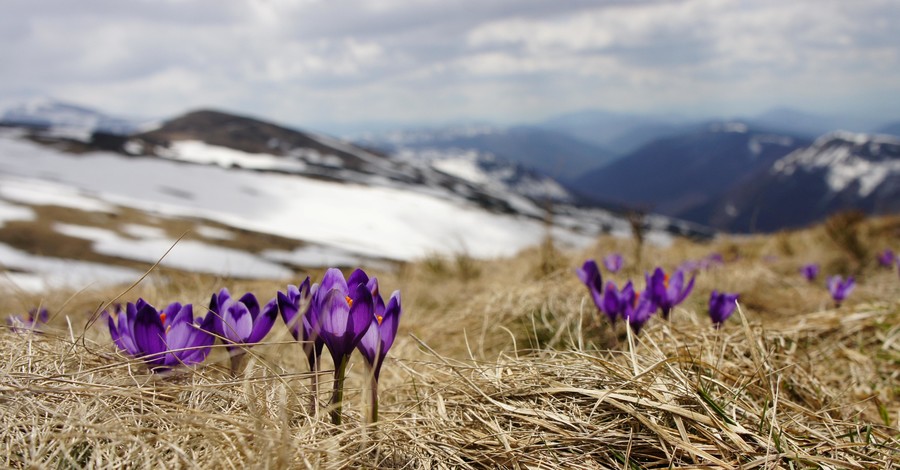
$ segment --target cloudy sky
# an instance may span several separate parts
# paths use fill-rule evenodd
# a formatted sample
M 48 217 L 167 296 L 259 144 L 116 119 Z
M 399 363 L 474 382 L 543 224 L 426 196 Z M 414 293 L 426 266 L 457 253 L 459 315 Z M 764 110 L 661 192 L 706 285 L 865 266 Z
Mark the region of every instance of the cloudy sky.
M 503 123 L 536 121 L 565 112 L 589 108 L 643 113 L 674 112 L 695 116 L 749 116 L 781 105 L 821 114 L 900 119 L 900 6 L 897 0 L 595 0 L 334 0 L 9 0 L 0 17 L 0 101 L 43 95 L 88 105 L 111 113 L 164 118 L 202 105 L 251 114 L 302 127 L 328 131 L 343 123 L 386 121 L 425 124 L 469 120 Z

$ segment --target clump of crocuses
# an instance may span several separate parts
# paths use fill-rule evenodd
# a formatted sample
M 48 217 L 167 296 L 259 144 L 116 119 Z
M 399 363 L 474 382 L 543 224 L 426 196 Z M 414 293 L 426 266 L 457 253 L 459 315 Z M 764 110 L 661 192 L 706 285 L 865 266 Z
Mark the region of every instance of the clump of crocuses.
M 836 306 L 839 307 L 842 303 L 849 295 L 855 287 L 855 281 L 852 275 L 845 280 L 839 275 L 831 276 L 827 281 L 827 286 Z
M 49 314 L 46 308 L 30 309 L 26 315 L 10 315 L 7 319 L 7 324 L 11 331 L 20 333 L 31 332 L 40 332 L 49 319 Z
M 610 281 L 603 287 L 602 277 L 595 261 L 590 259 L 583 263 L 581 268 L 576 269 L 576 274 L 582 283 L 586 285 L 597 309 L 605 314 L 614 326 L 618 317 L 628 322 L 634 332 L 638 334 L 657 308 L 652 296 L 646 295 L 642 296 L 634 290 L 632 282 L 628 281 L 620 292 L 615 283 Z
M 620 292 L 611 280 L 607 284 L 604 294 L 604 307 L 607 314 L 613 317 L 618 316 L 624 319 L 635 333 L 638 334 L 645 324 L 657 309 L 657 305 L 653 301 L 651 296 L 642 294 L 634 290 L 632 282 L 628 281 Z
M 222 288 L 219 293 L 212 295 L 208 308 L 213 315 L 213 331 L 225 344 L 231 359 L 231 368 L 233 375 L 238 373 L 247 347 L 259 342 L 265 337 L 273 326 L 278 315 L 278 305 L 276 299 L 270 300 L 265 306 L 261 307 L 255 295 L 251 293 L 246 293 L 239 299 L 233 298 L 227 288 Z
M 714 325 L 717 329 L 721 327 L 728 318 L 732 315 L 736 308 L 737 304 L 735 304 L 740 294 L 734 293 L 718 292 L 717 290 L 713 290 L 710 296 L 709 303 L 709 315 Z
M 312 297 L 311 304 L 317 315 L 318 333 L 331 354 L 335 368 L 335 377 L 332 398 L 331 416 L 333 424 L 340 424 L 342 417 L 343 386 L 350 355 L 357 346 L 371 324 L 371 319 L 375 313 L 373 296 L 367 285 L 369 279 L 362 270 L 355 270 L 346 281 L 340 270 L 333 268 L 327 271 Z
M 106 312 L 109 330 L 113 340 L 117 347 L 135 358 L 142 359 L 155 372 L 164 371 L 179 365 L 189 365 L 202 362 L 207 356 L 215 338 L 210 332 L 213 327 L 214 316 L 211 311 L 202 319 L 194 318 L 192 304 L 172 303 L 162 310 L 157 309 L 142 299 L 138 299 L 136 303 L 127 303 L 123 311 L 120 305 L 116 307 L 114 314 L 110 315 Z

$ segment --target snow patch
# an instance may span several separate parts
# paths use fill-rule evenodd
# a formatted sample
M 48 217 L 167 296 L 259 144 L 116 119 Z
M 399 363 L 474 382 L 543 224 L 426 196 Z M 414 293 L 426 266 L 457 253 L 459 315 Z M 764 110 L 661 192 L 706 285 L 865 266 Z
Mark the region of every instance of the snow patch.
M 2 227 L 6 221 L 25 220 L 33 220 L 35 217 L 35 213 L 31 208 L 13 204 L 0 200 L 0 227 Z
M 155 263 L 165 255 L 159 265 L 190 271 L 242 278 L 284 279 L 293 275 L 292 271 L 278 264 L 267 261 L 253 254 L 229 248 L 212 246 L 201 242 L 190 240 L 182 240 L 176 244 L 174 239 L 152 238 L 133 240 L 121 237 L 115 232 L 100 228 L 58 223 L 53 228 L 59 233 L 92 241 L 92 248 L 98 254 Z
M 103 285 L 135 282 L 143 273 L 131 269 L 103 264 L 32 255 L 0 243 L 0 266 L 6 270 L 15 270 L 19 272 L 0 272 L 0 287 L 13 290 L 20 289 L 33 292 L 56 288 L 85 288 L 87 282 L 94 282 Z
M 33 205 L 50 205 L 96 212 L 116 213 L 115 207 L 90 195 L 88 190 L 80 190 L 64 184 L 34 179 L 5 176 L 11 168 L 0 168 L 0 198 L 21 203 Z M 41 168 L 35 168 L 30 171 L 24 171 L 18 174 L 38 173 L 46 178 L 48 172 Z M 19 163 L 27 164 L 27 159 Z M 5 152 L 0 158 L 6 157 Z M 51 173 L 55 177 L 59 176 Z
M 193 231 L 199 235 L 204 238 L 216 240 L 230 240 L 234 239 L 234 234 L 224 229 L 202 225 L 194 228 Z

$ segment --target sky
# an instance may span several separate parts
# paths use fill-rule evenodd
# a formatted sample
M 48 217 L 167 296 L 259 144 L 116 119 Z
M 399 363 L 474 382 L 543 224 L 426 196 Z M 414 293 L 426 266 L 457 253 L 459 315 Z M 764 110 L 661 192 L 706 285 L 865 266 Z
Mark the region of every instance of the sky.
M 0 25 L 0 103 L 44 95 L 121 115 L 156 118 L 169 117 L 203 106 L 258 116 L 307 129 L 334 131 L 359 123 L 400 123 L 419 126 L 472 120 L 502 124 L 533 122 L 584 108 L 633 113 L 676 113 L 689 116 L 750 116 L 781 105 L 819 114 L 900 121 L 900 2 L 893 0 L 592 0 L 147 0 L 12 0 L 4 2 Z

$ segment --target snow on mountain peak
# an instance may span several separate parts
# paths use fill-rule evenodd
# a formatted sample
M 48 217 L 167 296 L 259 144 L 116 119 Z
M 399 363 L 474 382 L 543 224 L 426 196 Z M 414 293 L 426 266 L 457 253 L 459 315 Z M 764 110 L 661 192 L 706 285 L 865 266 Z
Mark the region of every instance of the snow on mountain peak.
M 35 97 L 7 106 L 0 116 L 0 122 L 6 125 L 19 126 L 42 129 L 53 135 L 84 141 L 88 141 L 92 133 L 96 131 L 102 131 L 115 134 L 128 134 L 138 129 L 138 123 L 124 118 L 110 116 L 96 110 L 46 97 Z
M 825 172 L 825 179 L 832 192 L 836 193 L 842 191 L 854 182 L 859 184 L 858 195 L 863 198 L 869 195 L 891 175 L 900 175 L 900 140 L 888 136 L 874 135 L 838 131 L 823 135 L 810 146 L 793 152 L 773 163 L 772 173 L 789 176 L 798 171 L 810 172 L 820 170 Z

